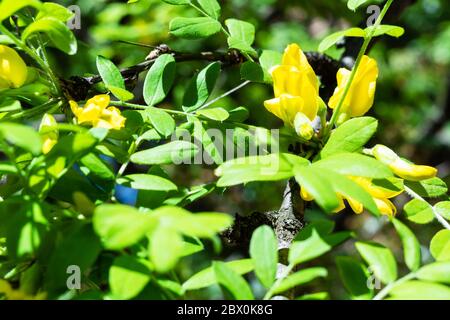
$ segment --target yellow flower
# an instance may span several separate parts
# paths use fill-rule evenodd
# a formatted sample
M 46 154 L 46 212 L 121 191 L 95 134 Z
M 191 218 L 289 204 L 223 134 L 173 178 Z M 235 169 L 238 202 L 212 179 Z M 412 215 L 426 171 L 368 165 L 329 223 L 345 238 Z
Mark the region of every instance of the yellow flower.
M 320 97 L 319 96 L 319 81 L 302 50 L 297 44 L 291 44 L 286 49 L 283 56 L 282 64 L 274 67 L 271 71 L 274 84 L 274 92 L 275 98 L 264 102 L 266 109 L 281 119 L 288 125 L 293 126 L 296 115 L 300 112 L 304 114 L 312 121 L 316 118 L 319 106 Z
M 372 149 L 367 152 L 370 153 L 378 160 L 386 165 L 398 176 L 406 180 L 415 181 L 419 181 L 435 177 L 438 171 L 436 168 L 428 166 L 421 165 L 417 165 L 408 162 L 399 157 L 394 151 L 387 147 L 383 145 L 377 145 Z
M 39 129 L 39 131 L 43 140 L 43 144 L 42 151 L 45 154 L 49 153 L 54 146 L 57 142 L 59 137 L 59 132 L 56 126 L 57 123 L 53 116 L 49 114 L 45 114 L 42 119 Z
M 15 50 L 9 47 L 4 45 L 0 45 L 0 89 L 17 88 L 21 87 L 25 83 L 27 79 L 28 71 L 26 64 L 23 60 Z
M 380 213 L 385 215 L 392 216 L 396 215 L 396 208 L 392 202 L 389 199 L 398 195 L 403 191 L 394 191 L 379 187 L 373 184 L 371 180 L 367 178 L 361 177 L 353 177 L 349 176 L 348 178 L 352 180 L 362 187 L 365 191 L 371 195 Z M 363 213 L 364 209 L 363 204 L 352 198 L 348 197 L 338 194 L 339 202 L 339 206 L 334 211 L 335 214 L 345 209 L 345 205 L 344 200 L 346 200 L 350 206 L 353 211 L 357 214 Z M 302 199 L 306 201 L 310 201 L 315 200 L 308 192 L 305 188 L 301 188 L 301 195 Z
M 69 101 L 73 114 L 75 115 L 79 124 L 83 124 L 84 123 L 92 125 L 93 127 L 97 127 L 118 130 L 124 127 L 126 119 L 122 116 L 120 110 L 114 107 L 109 107 L 110 99 L 109 95 L 97 95 L 87 101 L 84 107 L 79 107 L 75 101 Z
M 342 106 L 340 110 L 340 114 L 347 114 L 348 117 L 356 117 L 364 115 L 373 105 L 376 88 L 376 83 L 379 73 L 377 63 L 375 60 L 367 56 L 363 56 L 363 57 Z M 329 101 L 329 107 L 333 109 L 336 108 L 343 94 L 350 77 L 351 71 L 341 67 L 337 74 L 337 79 L 338 85 Z

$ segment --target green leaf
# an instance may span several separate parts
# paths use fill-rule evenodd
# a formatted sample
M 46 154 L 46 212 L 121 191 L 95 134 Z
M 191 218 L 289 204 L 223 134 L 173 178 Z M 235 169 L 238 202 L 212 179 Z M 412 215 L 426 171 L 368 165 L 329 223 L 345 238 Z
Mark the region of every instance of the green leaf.
M 161 102 L 167 95 L 171 88 L 175 78 L 175 60 L 173 56 L 169 54 L 163 54 L 157 58 L 147 74 L 144 84 L 144 99 L 148 106 L 153 106 Z
M 175 130 L 176 124 L 173 118 L 164 110 L 153 107 L 147 107 L 144 113 L 148 120 L 152 125 L 163 137 L 167 137 L 172 134 Z
M 269 226 L 264 225 L 255 230 L 253 233 L 250 244 L 250 255 L 254 262 L 256 275 L 260 281 L 266 288 L 270 288 L 274 282 L 276 274 L 278 261 L 278 245 L 275 233 Z
M 390 298 L 397 300 L 450 300 L 450 287 L 439 284 L 414 280 L 412 280 L 395 286 L 390 292 Z
M 43 214 L 42 209 L 39 203 L 25 200 L 25 201 L 21 203 L 19 208 L 7 221 L 6 245 L 8 250 L 8 255 L 14 259 L 18 259 L 26 257 L 28 258 L 36 256 L 46 233 L 48 229 L 48 221 Z
M 433 178 L 416 182 L 414 181 L 405 181 L 405 185 L 410 188 L 416 193 L 422 197 L 431 198 L 442 196 L 446 194 L 448 190 L 446 183 L 439 178 L 435 177 Z
M 196 110 L 202 106 L 208 99 L 212 93 L 214 89 L 215 85 L 220 73 L 221 67 L 219 62 L 214 62 L 209 65 L 197 74 L 190 82 L 185 92 L 183 99 L 183 110 L 187 112 L 191 112 Z
M 68 21 L 74 17 L 74 13 L 63 6 L 55 3 L 47 2 L 43 3 L 36 17 L 36 20 L 47 17 L 52 17 L 57 19 L 63 22 L 67 22 Z
M 292 243 L 289 251 L 288 262 L 294 264 L 299 264 L 316 258 L 331 250 L 331 248 L 348 238 L 349 234 L 347 233 L 343 233 L 329 234 L 331 230 L 323 229 L 323 224 L 320 222 L 315 222 L 301 230 Z
M 119 250 L 135 244 L 143 238 L 145 234 L 154 228 L 157 222 L 150 215 L 143 213 L 132 207 L 123 205 L 103 204 L 95 209 L 93 220 L 94 229 L 101 239 L 105 248 L 113 250 Z
M 385 247 L 380 244 L 373 242 L 356 242 L 355 244 L 356 248 L 361 255 L 368 264 L 375 276 L 384 283 L 387 284 L 391 283 L 397 279 L 397 267 L 395 258 L 391 250 Z
M 387 35 L 398 38 L 402 36 L 405 32 L 404 28 L 398 26 L 392 25 L 379 25 L 376 29 L 373 35 L 375 37 L 383 35 Z M 365 29 L 366 36 L 367 36 L 372 32 L 375 27 L 376 26 L 370 26 Z
M 411 221 L 418 224 L 426 224 L 432 222 L 434 219 L 434 215 L 431 206 L 426 202 L 417 199 L 413 199 L 405 205 L 403 210 L 406 215 L 406 218 Z
M 249 111 L 247 108 L 243 107 L 238 107 L 229 111 L 229 116 L 228 120 L 234 122 L 243 122 L 248 119 L 249 115 Z
M 47 267 L 46 282 L 49 286 L 55 289 L 67 289 L 66 284 L 68 276 L 69 276 L 67 272 L 69 266 L 76 265 L 82 270 L 88 270 L 96 260 L 101 250 L 101 246 L 100 241 L 92 229 L 92 225 L 88 224 L 83 225 L 79 225 L 68 233 L 65 232 L 62 236 L 61 241 L 56 244 L 56 247 L 52 250 L 50 259 Z
M 221 8 L 217 0 L 197 0 L 202 9 L 212 18 L 216 19 L 217 20 L 220 16 L 221 12 Z
M 195 274 L 190 278 L 183 284 L 183 289 L 187 291 L 188 290 L 195 290 L 205 288 L 217 283 L 216 277 L 213 268 L 209 267 Z M 245 259 L 241 260 L 226 262 L 227 267 L 237 274 L 242 275 L 246 274 L 254 270 L 254 263 L 252 259 Z
M 207 17 L 193 18 L 184 18 L 178 17 L 173 19 L 170 23 L 169 29 L 171 34 L 181 38 L 192 39 L 205 38 L 213 35 L 221 31 L 222 26 L 220 22 L 212 18 Z
M 241 65 L 240 73 L 241 77 L 241 79 L 261 83 L 271 83 L 272 79 L 269 73 L 264 70 L 261 65 L 255 62 L 249 61 L 247 61 Z
M 444 201 L 437 203 L 434 207 L 435 211 L 440 215 L 445 218 L 445 219 L 450 220 L 450 201 Z
M 36 0 L 19 0 L 21 1 L 13 0 L 2 0 L 0 3 L 0 22 L 8 18 L 18 11 L 25 7 L 30 6 L 35 7 L 33 8 L 39 9 L 42 7 L 42 3 L 40 1 Z
M 33 34 L 37 32 L 42 32 L 46 34 L 49 38 L 54 46 L 65 53 L 70 55 L 74 55 L 77 51 L 77 41 L 74 35 L 71 31 L 66 24 L 55 18 L 48 17 L 37 20 L 32 23 L 23 31 L 22 36 L 22 40 L 26 40 Z
M 223 150 L 219 150 L 215 143 L 214 143 L 210 134 L 206 129 L 201 121 L 197 119 L 194 119 L 194 137 L 202 143 L 204 151 L 209 155 L 214 163 L 219 165 L 223 163 Z M 208 164 L 212 164 L 207 161 L 204 154 L 204 161 Z
M 317 267 L 312 268 L 308 268 L 295 273 L 285 278 L 279 285 L 274 288 L 273 295 L 277 294 L 282 293 L 293 288 L 306 284 L 320 277 L 327 277 L 328 273 L 325 268 Z
M 363 264 L 356 260 L 350 257 L 341 256 L 336 258 L 336 262 L 338 269 L 340 277 L 345 287 L 353 299 L 360 300 L 367 300 L 373 298 L 373 290 L 368 285 L 369 273 L 367 269 Z
M 347 5 L 349 9 L 354 11 L 359 7 L 369 1 L 370 0 L 348 0 Z
M 255 39 L 255 27 L 250 23 L 243 21 L 235 19 L 227 19 L 225 22 L 231 36 L 227 39 L 229 47 L 232 48 L 237 49 L 245 53 L 251 54 L 255 56 L 257 55 L 256 51 L 251 47 Z
M 255 28 L 252 24 L 245 21 L 234 19 L 226 19 L 225 23 L 232 38 L 234 38 L 241 41 L 250 47 L 252 45 L 255 39 Z
M 363 204 L 363 207 L 369 211 L 373 214 L 378 215 L 379 211 L 371 195 L 359 185 L 355 182 L 348 178 L 340 174 L 338 174 L 333 171 L 325 169 L 321 169 L 323 173 L 328 177 L 331 182 L 336 193 L 340 194 L 346 198 L 351 198 Z
M 150 149 L 142 151 L 136 153 L 131 156 L 131 162 L 138 164 L 155 165 L 166 164 L 173 164 L 171 163 L 179 164 L 184 161 L 190 159 L 197 154 L 198 148 L 195 144 L 185 141 L 175 141 Z
M 97 68 L 102 79 L 105 85 L 125 89 L 125 82 L 121 74 L 119 69 L 116 67 L 114 63 L 102 56 L 97 56 L 96 62 Z
M 435 235 L 431 241 L 430 248 L 431 255 L 437 260 L 435 261 L 449 261 L 450 259 L 450 230 L 441 230 Z
M 306 294 L 296 298 L 295 300 L 328 300 L 329 298 L 329 293 L 327 292 L 318 292 L 316 293 Z
M 168 180 L 164 178 L 155 175 L 145 174 L 132 174 L 120 178 L 116 181 L 121 185 L 135 189 L 142 190 L 165 191 L 169 191 L 176 190 L 179 188 L 175 184 Z
M 230 115 L 229 114 L 225 109 L 219 107 L 217 108 L 203 109 L 196 111 L 196 114 L 201 115 L 209 119 L 222 122 L 228 119 Z
M 170 227 L 187 236 L 202 238 L 212 238 L 218 233 L 223 231 L 232 224 L 232 218 L 228 214 L 216 213 L 211 213 L 209 212 L 192 214 L 188 211 L 178 207 L 172 206 L 164 206 L 153 211 L 152 217 L 158 218 L 161 224 L 170 226 Z
M 385 165 L 373 158 L 356 153 L 339 153 L 318 161 L 313 164 L 312 166 L 318 169 L 328 169 L 343 175 L 348 176 L 364 177 L 376 179 L 388 178 L 393 176 L 392 171 Z
M 134 98 L 134 94 L 125 89 L 118 87 L 117 87 L 110 85 L 106 85 L 107 89 L 118 99 L 125 102 L 133 99 Z
M 275 66 L 281 64 L 282 60 L 282 54 L 276 51 L 264 50 L 261 54 L 259 58 L 259 64 L 254 62 L 248 61 L 241 65 L 241 71 L 240 69 L 242 79 L 249 80 L 254 82 L 267 83 L 272 83 L 272 77 L 270 74 L 270 70 Z
M 378 125 L 378 121 L 371 117 L 358 117 L 347 121 L 333 131 L 328 141 L 320 153 L 321 159 L 337 153 L 356 152 L 360 151 L 369 140 L 376 132 Z
M 350 29 L 337 32 L 332 34 L 328 36 L 320 42 L 318 50 L 322 53 L 330 48 L 338 42 L 344 37 L 360 37 L 364 38 L 365 36 L 365 32 L 363 29 L 359 28 L 350 28 Z
M 415 271 L 420 267 L 421 259 L 420 243 L 419 242 L 412 231 L 405 225 L 398 220 L 394 218 L 392 221 L 396 230 L 399 235 L 402 242 L 404 254 L 404 260 L 406 264 L 411 271 Z
M 162 0 L 163 2 L 173 5 L 189 5 L 191 2 L 191 0 Z
M 450 260 L 445 262 L 437 262 L 421 267 L 416 273 L 416 277 L 421 280 L 433 282 L 438 282 L 450 285 Z
M 109 271 L 109 284 L 114 298 L 119 299 L 131 299 L 137 296 L 151 280 L 151 271 L 145 261 L 139 259 L 128 255 L 124 255 L 116 258 L 113 263 Z
M 339 205 L 339 199 L 335 191 L 334 191 L 332 183 L 328 179 L 326 175 L 320 170 L 312 166 L 307 166 L 301 167 L 299 166 L 294 168 L 296 181 L 298 182 L 301 188 L 305 188 L 310 195 L 314 197 L 314 199 L 319 206 L 326 212 L 331 212 L 336 209 Z
M 214 262 L 212 267 L 214 271 L 217 282 L 222 286 L 232 295 L 234 299 L 239 300 L 253 300 L 254 298 L 253 294 L 249 286 L 242 276 L 233 271 L 225 262 Z
M 255 181 L 275 181 L 288 179 L 294 175 L 293 170 L 293 166 L 296 165 L 300 166 L 309 164 L 309 161 L 303 158 L 289 154 L 271 154 L 264 156 L 253 156 L 244 158 L 240 158 L 225 162 L 215 171 L 216 175 L 220 177 L 217 186 L 222 187 L 235 185 Z
M 30 127 L 24 125 L 13 123 L 8 123 L 0 123 L 0 139 L 4 139 L 13 145 L 14 145 L 32 153 L 34 155 L 40 155 L 42 148 L 42 140 L 39 134 L 35 130 Z
M 156 270 L 161 273 L 165 273 L 173 269 L 181 256 L 184 248 L 184 243 L 182 237 L 177 230 L 173 229 L 169 224 L 167 227 L 158 227 L 155 231 L 151 233 L 149 251 L 151 260 Z

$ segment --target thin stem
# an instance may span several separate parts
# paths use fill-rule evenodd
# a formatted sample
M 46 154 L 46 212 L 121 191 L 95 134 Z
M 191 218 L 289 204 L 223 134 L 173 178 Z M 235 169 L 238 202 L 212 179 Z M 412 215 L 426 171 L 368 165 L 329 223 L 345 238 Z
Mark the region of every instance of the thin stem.
M 374 25 L 370 31 L 370 33 L 366 36 L 356 61 L 349 78 L 344 89 L 344 91 L 332 116 L 329 124 L 324 135 L 326 139 L 335 125 L 339 115 L 342 107 L 349 92 L 353 81 L 356 75 L 358 68 L 376 31 L 378 27 L 382 21 L 393 1 L 394 0 L 388 0 L 379 16 Z
M 263 300 L 267 300 L 271 299 L 275 290 L 281 283 L 292 271 L 295 266 L 295 265 L 291 263 L 287 267 L 284 271 L 284 272 L 275 282 L 267 292 L 263 298 Z
M 450 230 L 450 225 L 435 209 L 432 205 L 431 205 L 424 199 L 410 188 L 406 186 L 404 187 L 407 194 L 414 198 L 424 202 L 428 204 L 433 213 L 437 220 L 441 223 L 443 227 L 449 230 Z
M 415 273 L 410 273 L 401 278 L 396 281 L 389 284 L 380 291 L 378 293 L 372 300 L 381 300 L 385 298 L 390 292 L 393 288 L 409 280 L 414 278 L 416 276 Z
M 248 80 L 247 80 L 236 87 L 228 91 L 216 98 L 207 103 L 198 109 L 196 111 L 207 108 L 208 107 L 220 100 L 228 96 L 244 87 L 250 83 L 252 82 Z
M 181 111 L 169 109 L 159 108 L 166 112 L 177 116 L 190 117 L 194 117 L 200 120 L 209 122 L 214 123 L 225 123 L 229 124 L 248 130 L 260 130 L 261 128 L 256 126 L 240 123 L 228 121 L 223 121 L 223 122 L 210 119 L 204 116 L 193 113 L 189 113 Z M 148 108 L 148 106 L 141 105 L 118 101 L 111 101 L 110 104 L 112 106 L 128 108 L 140 110 L 144 110 Z M 314 147 L 318 147 L 316 142 L 303 140 L 299 136 L 295 135 L 286 134 L 280 133 L 280 136 L 296 140 L 301 143 L 307 145 Z M 261 129 L 268 130 L 263 128 Z

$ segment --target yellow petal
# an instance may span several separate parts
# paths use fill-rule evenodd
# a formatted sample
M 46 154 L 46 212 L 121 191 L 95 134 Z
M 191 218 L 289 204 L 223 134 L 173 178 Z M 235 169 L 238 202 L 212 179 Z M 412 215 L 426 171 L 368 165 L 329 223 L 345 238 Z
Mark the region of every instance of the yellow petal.
M 264 103 L 265 108 L 270 112 L 279 118 L 282 119 L 284 115 L 281 111 L 281 105 L 280 98 L 273 98 L 275 99 L 266 100 Z
M 110 96 L 106 94 L 101 94 L 103 95 L 97 95 L 90 99 L 86 102 L 86 105 L 94 104 L 98 106 L 102 109 L 104 109 L 108 107 L 110 102 Z
M 349 112 L 351 117 L 356 117 L 364 115 L 372 107 L 374 100 L 376 88 L 376 83 L 378 76 L 378 69 L 376 61 L 366 56 L 364 56 L 359 67 L 350 91 L 349 95 L 351 99 Z
M 87 123 L 91 122 L 91 123 L 99 119 L 103 111 L 101 107 L 95 104 L 91 103 L 85 106 L 85 107 L 81 109 L 77 115 L 78 121 L 80 123 Z
M 338 207 L 334 210 L 333 209 L 333 213 L 337 213 L 345 209 L 346 208 L 345 205 L 344 200 L 342 196 L 338 195 L 339 203 Z
M 285 123 L 289 124 L 292 126 L 294 123 L 297 113 L 302 112 L 304 105 L 304 101 L 301 97 L 297 96 L 293 96 L 286 94 L 284 94 L 280 96 L 280 102 L 281 106 L 280 110 L 282 114 L 282 119 L 283 119 Z
M 5 88 L 6 83 L 8 83 L 8 87 L 13 88 L 18 88 L 22 86 L 26 81 L 28 73 L 27 66 L 23 60 L 15 50 L 9 47 L 4 45 L 0 45 L 0 88 Z
M 357 214 L 359 214 L 363 212 L 364 208 L 363 209 L 363 204 L 351 198 L 348 198 L 346 199 L 349 204 L 354 212 Z
M 346 113 L 351 117 L 356 117 L 364 115 L 372 107 L 374 100 L 376 88 L 376 83 L 379 71 L 376 61 L 367 56 L 363 56 L 363 57 L 345 99 L 340 111 Z M 341 68 L 337 74 L 337 79 L 338 85 L 329 101 L 329 105 L 332 109 L 336 108 L 345 90 L 346 85 L 350 78 L 351 71 Z
M 438 172 L 436 168 L 430 166 L 418 165 L 411 164 L 399 158 L 389 166 L 394 173 L 398 176 L 406 180 L 415 181 L 419 181 L 424 180 L 435 177 Z
M 301 188 L 300 193 L 302 199 L 306 201 L 313 201 L 314 199 L 314 197 L 312 195 L 307 192 L 305 188 Z
M 288 94 L 298 96 L 301 94 L 301 82 L 302 76 L 298 69 L 292 66 L 281 65 L 273 68 L 271 72 L 272 74 L 274 85 L 274 93 L 276 98 L 284 94 Z
M 70 100 L 69 103 L 72 113 L 76 116 L 81 112 L 81 108 L 78 106 L 77 102 L 76 102 L 72 100 Z
M 289 44 L 285 50 L 282 61 L 282 65 L 292 66 L 296 68 L 302 75 L 304 77 L 312 84 L 317 92 L 319 88 L 319 82 L 315 73 L 308 61 L 307 58 L 301 49 L 299 45 L 295 44 Z
M 395 206 L 390 200 L 386 199 L 382 199 L 374 198 L 375 203 L 377 206 L 377 207 L 381 214 L 391 216 L 391 217 L 396 215 L 397 210 Z
M 119 109 L 114 107 L 109 107 L 104 111 L 104 115 L 106 114 L 109 119 L 109 124 L 110 122 L 112 128 L 118 130 L 124 127 L 125 126 L 126 118 L 123 117 Z

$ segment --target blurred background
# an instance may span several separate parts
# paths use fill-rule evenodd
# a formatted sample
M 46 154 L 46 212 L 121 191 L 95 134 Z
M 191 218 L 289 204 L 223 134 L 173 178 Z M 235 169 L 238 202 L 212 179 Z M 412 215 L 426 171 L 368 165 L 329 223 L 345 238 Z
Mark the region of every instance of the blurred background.
M 442 178 L 449 177 L 450 171 L 450 8 L 447 0 L 404 1 L 404 8 L 391 16 L 393 22 L 405 28 L 406 34 L 399 39 L 384 37 L 378 40 L 369 53 L 379 62 L 380 72 L 375 104 L 369 114 L 380 119 L 380 126 L 373 143 L 382 143 L 396 150 L 402 155 L 417 163 L 425 163 L 438 167 Z M 60 55 L 54 50 L 53 62 L 62 78 L 96 73 L 95 59 L 98 54 L 108 57 L 121 67 L 130 66 L 143 61 L 151 49 L 120 43 L 121 39 L 150 45 L 167 44 L 178 52 L 225 51 L 226 38 L 220 34 L 206 40 L 192 41 L 176 39 L 168 34 L 169 21 L 176 16 L 197 16 L 196 12 L 184 6 L 171 6 L 159 0 L 142 0 L 131 5 L 125 1 L 89 0 L 67 1 L 56 1 L 66 6 L 77 5 L 81 10 L 81 29 L 74 31 L 79 41 L 79 53 L 72 57 Z M 222 4 L 223 18 L 237 18 L 253 23 L 257 31 L 255 48 L 283 51 L 287 44 L 294 42 L 299 43 L 304 51 L 317 51 L 318 44 L 327 34 L 352 26 L 364 26 L 369 17 L 364 8 L 355 12 L 348 11 L 345 0 L 223 0 Z M 193 210 L 221 211 L 236 214 L 247 215 L 253 212 L 275 210 L 280 206 L 284 183 L 252 183 L 244 187 L 235 187 L 220 193 L 213 193 L 192 205 Z M 216 105 L 229 109 L 244 106 L 250 110 L 249 124 L 271 128 L 279 128 L 282 123 L 263 108 L 263 101 L 272 97 L 271 86 L 260 84 L 251 84 L 229 97 L 220 101 Z M 360 239 L 375 239 L 386 244 L 396 251 L 401 261 L 399 240 L 385 220 L 373 218 L 368 214 L 357 216 L 350 212 L 343 212 L 336 218 L 338 227 L 356 230 Z M 331 255 L 327 255 L 312 264 L 328 266 L 330 273 L 329 279 L 313 283 L 315 291 L 326 288 L 331 290 L 333 298 L 346 298 L 334 266 L 334 255 L 354 253 L 352 243 L 348 242 Z M 214 181 L 213 168 L 197 166 L 168 168 L 171 178 L 185 186 L 194 186 Z M 177 83 L 165 107 L 179 109 L 187 81 L 198 70 L 206 66 L 203 62 L 194 63 L 188 62 L 177 65 Z M 213 96 L 217 96 L 241 83 L 238 66 L 223 71 Z M 437 226 L 411 225 L 424 245 L 424 260 L 429 257 L 425 249 L 432 234 L 437 231 Z M 192 259 L 184 261 L 186 268 L 181 267 L 180 273 L 190 273 L 204 267 L 208 260 L 197 255 Z M 314 219 L 321 215 L 314 207 L 307 210 L 307 219 Z M 326 53 L 339 60 L 343 49 L 333 48 Z M 235 258 L 244 253 L 225 251 L 225 255 Z M 408 200 L 399 198 L 399 208 Z M 138 94 L 142 82 L 134 92 Z M 135 102 L 140 102 L 138 95 Z

